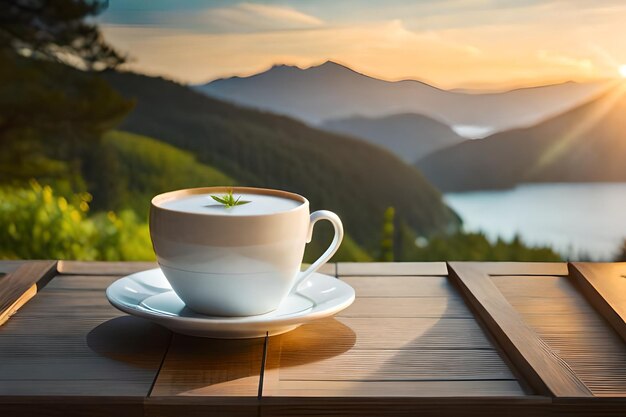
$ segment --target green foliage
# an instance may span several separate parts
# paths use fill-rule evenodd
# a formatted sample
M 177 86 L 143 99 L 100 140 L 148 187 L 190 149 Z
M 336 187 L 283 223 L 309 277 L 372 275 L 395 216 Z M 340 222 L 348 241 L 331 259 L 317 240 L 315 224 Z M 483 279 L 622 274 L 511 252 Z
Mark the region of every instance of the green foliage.
M 3 86 L 0 95 L 0 138 L 14 131 L 37 131 L 44 139 L 77 137 L 80 133 L 91 139 L 119 123 L 122 119 L 133 107 L 132 101 L 125 100 L 102 79 L 91 73 L 82 72 L 56 63 L 23 58 L 13 54 L 0 51 L 0 80 Z M 74 141 L 67 145 L 77 145 Z
M 562 261 L 561 256 L 548 247 L 530 247 L 524 244 L 518 236 L 509 242 L 499 239 L 495 243 L 491 243 L 484 234 L 459 232 L 449 235 L 442 235 L 434 236 L 427 240 L 423 238 L 417 238 L 405 227 L 402 234 L 403 250 L 403 260 L 410 261 L 530 261 L 555 262 Z
M 394 228 L 395 209 L 392 207 L 388 207 L 385 211 L 383 219 L 382 236 L 380 247 L 381 245 L 381 250 L 380 261 L 393 262 L 394 258 L 394 234 L 395 226 Z
M 116 207 L 111 205 L 111 201 L 102 197 L 102 203 L 97 206 L 108 209 L 124 207 L 132 209 L 141 214 L 147 214 L 151 198 L 156 194 L 183 188 L 214 186 L 234 185 L 235 181 L 218 170 L 212 167 L 198 162 L 192 153 L 180 150 L 172 146 L 149 137 L 118 131 L 110 131 L 103 136 L 103 144 L 112 152 L 115 165 L 110 167 L 104 175 L 112 176 L 121 188 L 117 195 L 121 197 L 121 201 Z M 99 199 L 100 195 L 94 195 L 95 202 Z
M 56 63 L 23 58 L 11 53 L 0 51 L 0 149 L 0 184 L 26 184 L 30 178 L 36 178 L 45 184 L 58 184 L 62 181 L 67 189 L 84 190 L 88 186 L 91 191 L 97 194 L 106 189 L 107 184 L 102 177 L 102 173 L 107 171 L 108 160 L 100 145 L 100 134 L 118 124 L 134 104 L 124 99 L 103 80 L 90 74 L 75 70 Z M 107 194 L 115 196 L 115 189 Z
M 94 246 L 98 252 L 99 259 L 111 261 L 154 260 L 155 256 L 152 248 L 148 225 L 144 222 L 140 222 L 135 212 L 128 210 L 123 210 L 117 215 L 111 211 L 104 213 L 100 213 L 93 217 L 93 221 L 96 232 L 94 239 Z
M 333 237 L 334 231 L 331 225 L 326 222 L 317 222 L 315 228 L 313 238 L 311 242 L 307 244 L 304 257 L 304 262 L 308 263 L 312 263 L 322 255 L 329 245 Z M 331 259 L 331 262 L 366 262 L 374 260 L 363 248 L 358 245 L 350 235 L 346 233 L 338 250 Z
M 151 248 L 147 224 L 138 222 L 135 214 L 129 211 L 122 212 L 119 216 L 112 212 L 88 218 L 90 195 L 86 193 L 76 194 L 70 199 L 56 195 L 49 186 L 42 186 L 33 180 L 29 188 L 0 187 L 0 258 L 39 259 L 119 260 L 146 260 L 155 258 Z
M 88 208 L 89 195 L 77 195 L 75 200 L 69 202 L 63 197 L 56 197 L 49 186 L 42 187 L 33 181 L 31 189 L 0 188 L 0 258 L 48 259 L 93 259 L 97 258 L 97 252 L 91 245 L 91 239 L 95 232 L 93 224 L 85 221 L 85 213 Z

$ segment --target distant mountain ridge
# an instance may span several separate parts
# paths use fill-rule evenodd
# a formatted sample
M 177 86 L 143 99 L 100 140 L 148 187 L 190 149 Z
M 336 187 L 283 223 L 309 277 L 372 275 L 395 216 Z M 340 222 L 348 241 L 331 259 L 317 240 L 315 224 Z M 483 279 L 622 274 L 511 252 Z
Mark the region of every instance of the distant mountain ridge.
M 293 66 L 277 65 L 264 72 L 247 77 L 235 77 L 220 79 L 194 87 L 203 93 L 237 104 L 294 117 L 316 126 L 328 120 L 355 116 L 370 117 L 379 117 L 402 113 L 413 113 L 422 114 L 441 121 L 453 127 L 457 125 L 489 127 L 489 131 L 498 131 L 530 125 L 574 107 L 587 100 L 604 87 L 604 83 L 567 83 L 520 89 L 500 93 L 472 94 L 442 90 L 417 80 L 386 81 L 367 76 L 332 61 L 305 69 Z
M 462 142 L 465 139 L 458 135 L 447 125 L 426 116 L 414 114 L 399 114 L 378 118 L 353 117 L 341 119 L 330 120 L 319 126 L 323 129 L 353 136 L 363 139 L 369 142 L 388 149 L 406 162 L 412 164 L 421 158 L 437 150 Z
M 130 73 L 109 72 L 103 75 L 116 90 L 126 97 L 136 99 L 136 106 L 119 128 L 130 132 L 155 137 L 180 149 L 192 152 L 200 163 L 214 167 L 240 184 L 283 189 L 303 194 L 310 199 L 313 209 L 329 209 L 337 212 L 344 220 L 347 233 L 360 245 L 372 252 L 378 250 L 384 210 L 391 205 L 395 208 L 397 224 L 410 228 L 420 236 L 457 230 L 460 224 L 458 217 L 445 205 L 439 192 L 427 182 L 417 169 L 403 163 L 390 152 L 355 139 L 315 129 L 293 119 L 243 108 L 211 98 L 171 81 Z
M 626 182 L 626 85 L 622 84 L 581 106 L 529 128 L 502 132 L 481 140 L 469 140 L 426 156 L 417 163 L 418 168 L 442 191 L 456 191 L 507 188 L 526 182 Z

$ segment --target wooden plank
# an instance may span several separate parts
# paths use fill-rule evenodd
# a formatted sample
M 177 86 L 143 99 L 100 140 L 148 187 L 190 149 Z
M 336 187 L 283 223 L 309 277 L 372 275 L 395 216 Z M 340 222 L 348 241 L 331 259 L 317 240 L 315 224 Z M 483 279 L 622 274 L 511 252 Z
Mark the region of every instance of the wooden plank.
M 594 398 L 582 400 L 581 399 L 559 398 L 555 398 L 552 402 L 551 412 L 553 416 L 582 417 L 594 417 L 598 416 L 605 417 L 623 417 L 626 406 L 626 398 Z
M 574 263 L 569 265 L 571 275 L 576 281 L 580 289 L 588 300 L 596 309 L 610 324 L 617 333 L 621 336 L 622 340 L 626 341 L 626 263 Z
M 501 275 L 505 275 L 509 276 L 516 275 L 522 276 L 527 275 L 545 275 L 568 276 L 568 267 L 566 263 L 560 262 L 462 262 L 462 264 L 469 268 L 474 268 L 479 270 L 486 274 L 493 276 Z
M 319 381 L 313 380 L 304 381 L 294 380 L 282 380 L 270 387 L 266 387 L 264 393 L 265 397 L 283 396 L 341 398 L 348 398 L 415 397 L 421 398 L 434 397 L 446 398 L 455 397 L 509 397 L 526 395 L 516 380 L 435 380 L 419 381 L 413 380 L 391 381 L 370 381 L 348 380 L 335 381 L 323 380 Z
M 38 288 L 42 288 L 56 273 L 56 261 L 34 261 L 22 264 L 14 271 L 4 276 L 0 277 L 0 327 L 26 303 L 37 294 Z
M 58 262 L 57 269 L 60 274 L 67 275 L 83 275 L 81 276 L 96 275 L 102 276 L 106 275 L 121 276 L 159 267 L 156 262 L 119 262 L 97 261 L 66 261 L 62 260 Z
M 382 416 L 397 417 L 483 417 L 487 415 L 515 417 L 543 417 L 554 416 L 549 411 L 550 400 L 544 397 L 489 397 L 475 398 L 462 396 L 458 397 L 373 397 L 366 398 L 358 397 L 337 398 L 333 397 L 297 397 L 273 397 L 263 398 L 260 415 L 264 417 L 311 416 L 327 415 L 331 416 L 378 417 Z
M 79 398 L 58 396 L 18 396 L 14 397 L 0 397 L 0 414 L 4 416 L 17 417 L 82 417 L 87 416 L 92 417 L 143 417 L 143 404 L 139 401 L 122 397 L 107 397 L 103 396 L 97 397 L 83 397 Z
M 341 278 L 345 282 L 351 285 L 355 290 L 359 297 L 448 297 L 455 293 L 451 285 L 446 277 L 438 276 L 420 276 L 418 280 L 413 276 L 346 276 Z
M 139 405 L 147 395 L 156 375 L 170 339 L 170 332 L 145 320 L 124 315 L 109 305 L 104 292 L 106 287 L 117 278 L 113 276 L 97 277 L 57 276 L 32 300 L 19 311 L 0 331 L 0 404 L 6 404 L 16 397 L 44 397 L 53 398 L 64 396 L 73 398 L 114 396 L 133 399 Z M 75 286 L 74 279 L 83 282 L 83 286 Z
M 456 282 L 468 301 L 513 362 L 518 369 L 537 392 L 546 395 L 553 395 L 559 397 L 591 397 L 592 393 L 565 362 L 528 326 L 492 281 L 489 275 L 474 264 L 454 263 L 449 263 L 450 276 Z
M 569 277 L 558 277 L 558 282 L 552 277 L 537 276 L 515 277 L 500 276 L 491 278 L 502 293 L 522 317 L 559 357 L 562 358 L 596 397 L 613 397 L 626 396 L 626 345 L 605 320 L 590 306 Z M 519 284 L 525 284 L 526 290 L 518 293 Z M 548 299 L 541 291 L 555 295 Z
M 197 338 L 175 334 L 151 393 L 150 397 L 195 396 L 222 397 L 256 397 L 258 393 L 264 342 L 264 338 L 235 340 L 225 340 Z
M 311 322 L 302 330 L 296 330 L 294 337 L 285 337 L 281 342 L 284 349 L 288 350 L 295 349 L 299 346 L 315 346 L 319 349 L 341 349 L 345 347 L 368 350 L 377 349 L 409 350 L 442 349 L 493 349 L 493 346 L 475 320 L 465 318 L 459 319 L 455 318 L 427 317 L 408 318 L 386 317 L 347 317 L 339 315 L 333 318 L 324 319 Z M 319 346 L 317 339 L 322 335 L 332 340 L 333 344 Z M 346 327 L 351 331 L 345 332 Z
M 516 380 L 495 350 L 465 349 L 462 353 L 457 349 L 407 349 L 403 350 L 381 349 L 352 349 L 341 353 L 342 347 L 317 350 L 313 353 L 283 349 L 281 356 L 281 381 L 431 381 L 445 381 Z
M 456 296 L 444 297 L 434 297 L 430 298 L 424 297 L 369 297 L 359 298 L 357 292 L 357 297 L 353 304 L 345 310 L 338 314 L 342 317 L 393 317 L 397 318 L 408 317 L 461 318 L 473 318 L 472 314 L 461 298 Z
M 365 276 L 369 275 L 380 276 L 395 276 L 402 275 L 413 276 L 422 275 L 447 276 L 447 270 L 444 262 L 404 262 L 392 263 L 372 262 L 341 262 L 337 264 L 337 277 L 356 276 Z
M 261 412 L 260 405 L 260 400 L 256 397 L 225 397 L 203 396 L 187 396 L 159 397 L 151 396 L 144 401 L 145 409 L 142 417 L 254 417 L 259 417 Z
M 0 260 L 0 275 L 6 274 L 14 271 L 20 266 L 25 263 L 29 262 L 30 261 L 20 260 Z
M 345 278 L 355 287 L 357 298 L 353 305 L 336 316 L 307 324 L 289 333 L 270 338 L 264 377 L 263 397 L 290 397 L 307 398 L 325 396 L 347 401 L 351 398 L 417 397 L 435 393 L 449 397 L 492 396 L 506 395 L 524 396 L 524 390 L 476 321 L 455 288 L 447 283 L 446 277 L 426 276 L 357 276 Z

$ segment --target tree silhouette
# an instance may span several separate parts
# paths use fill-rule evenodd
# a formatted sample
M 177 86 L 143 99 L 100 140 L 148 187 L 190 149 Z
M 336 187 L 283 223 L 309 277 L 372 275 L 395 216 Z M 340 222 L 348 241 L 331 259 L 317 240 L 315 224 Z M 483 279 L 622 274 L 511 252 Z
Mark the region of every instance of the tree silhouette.
M 108 1 L 64 0 L 0 0 L 0 49 L 13 51 L 23 56 L 57 61 L 89 70 L 101 70 L 115 67 L 124 62 L 126 58 L 105 42 L 97 26 L 86 20 L 101 13 L 108 5 Z
M 382 232 L 382 238 L 380 244 L 380 248 L 381 252 L 379 261 L 394 262 L 394 233 L 395 229 L 394 225 L 395 211 L 394 207 L 388 207 L 384 212 Z
M 117 196 L 117 183 L 101 174 L 112 169 L 110 154 L 101 143 L 101 135 L 117 125 L 133 107 L 133 102 L 122 97 L 95 71 L 113 68 L 124 62 L 124 57 L 104 41 L 92 18 L 106 8 L 106 2 L 83 0 L 0 0 L 0 83 L 3 87 L 0 93 L 0 183 L 20 184 L 34 177 L 46 184 L 53 184 L 59 188 L 59 181 L 71 189 L 87 189 L 108 196 Z

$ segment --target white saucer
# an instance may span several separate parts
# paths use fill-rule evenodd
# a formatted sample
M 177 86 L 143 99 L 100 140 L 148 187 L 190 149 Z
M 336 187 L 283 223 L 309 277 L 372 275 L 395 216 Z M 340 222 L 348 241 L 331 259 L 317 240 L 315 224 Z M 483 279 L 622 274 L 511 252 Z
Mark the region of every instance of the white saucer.
M 346 283 L 333 277 L 314 272 L 309 279 L 303 283 L 297 291 L 286 298 L 277 310 L 262 315 L 242 317 L 217 317 L 205 316 L 188 309 L 172 289 L 161 270 L 157 268 L 133 274 L 119 279 L 108 287 L 106 293 L 108 300 L 113 306 L 126 313 L 148 319 L 164 326 L 175 332 L 194 336 L 230 339 L 264 337 L 267 331 L 270 336 L 288 332 L 309 321 L 333 315 L 351 305 L 355 298 L 354 289 Z

